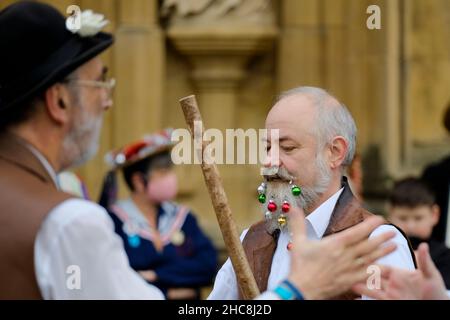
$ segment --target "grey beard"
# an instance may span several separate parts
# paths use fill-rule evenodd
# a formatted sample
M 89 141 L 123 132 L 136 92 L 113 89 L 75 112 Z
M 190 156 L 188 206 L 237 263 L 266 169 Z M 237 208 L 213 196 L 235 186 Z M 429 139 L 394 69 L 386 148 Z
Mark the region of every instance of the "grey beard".
M 277 181 L 275 182 L 266 182 L 267 186 L 266 193 L 266 203 L 262 205 L 263 216 L 268 211 L 267 206 L 270 200 L 273 200 L 277 207 L 277 211 L 271 212 L 270 219 L 266 218 L 268 231 L 271 233 L 277 229 L 281 229 L 278 220 L 280 217 L 282 215 L 286 217 L 286 223 L 283 229 L 289 229 L 289 212 L 287 213 L 282 212 L 282 205 L 286 200 L 290 205 L 292 207 L 296 206 L 298 207 L 302 207 L 302 198 L 293 196 L 288 183 L 284 181 Z
M 94 156 L 97 152 L 99 144 L 99 137 L 102 124 L 102 117 L 97 119 L 91 119 L 86 122 L 88 123 L 81 124 L 72 130 L 64 139 L 63 146 L 66 158 L 64 162 L 65 169 L 77 167 L 82 165 Z
M 289 230 L 289 213 L 283 213 L 281 209 L 282 204 L 286 201 L 293 207 L 294 206 L 302 208 L 306 214 L 310 213 L 312 208 L 316 205 L 319 199 L 327 189 L 331 180 L 331 173 L 321 156 L 317 156 L 317 168 L 318 176 L 315 181 L 314 186 L 310 187 L 300 185 L 301 193 L 299 196 L 293 196 L 291 189 L 292 185 L 288 183 L 294 178 L 283 168 L 279 168 L 276 176 L 281 180 L 270 181 L 266 181 L 266 202 L 261 206 L 264 217 L 267 210 L 267 206 L 270 200 L 273 200 L 277 206 L 277 210 L 273 212 L 267 222 L 268 231 L 272 232 L 280 228 L 278 221 L 278 218 L 282 215 L 286 217 L 286 224 L 282 229 Z

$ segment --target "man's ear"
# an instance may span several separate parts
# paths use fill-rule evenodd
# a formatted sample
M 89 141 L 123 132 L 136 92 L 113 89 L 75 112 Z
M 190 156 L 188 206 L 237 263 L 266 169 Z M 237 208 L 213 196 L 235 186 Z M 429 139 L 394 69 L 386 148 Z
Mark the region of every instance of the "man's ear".
M 59 124 L 66 124 L 69 120 L 69 112 L 68 108 L 70 101 L 68 90 L 64 86 L 60 84 L 55 84 L 46 90 L 44 96 L 47 111 L 51 119 Z
M 329 146 L 330 158 L 329 158 L 331 169 L 335 169 L 341 166 L 343 162 L 348 151 L 348 144 L 345 138 L 341 136 L 335 136 Z
M 431 208 L 432 212 L 433 226 L 437 225 L 438 222 L 440 217 L 440 207 L 436 204 L 434 204 Z
M 141 193 L 145 192 L 146 186 L 146 184 L 143 177 L 141 173 L 137 172 L 136 172 L 132 174 L 131 179 L 132 184 L 135 191 L 136 192 Z

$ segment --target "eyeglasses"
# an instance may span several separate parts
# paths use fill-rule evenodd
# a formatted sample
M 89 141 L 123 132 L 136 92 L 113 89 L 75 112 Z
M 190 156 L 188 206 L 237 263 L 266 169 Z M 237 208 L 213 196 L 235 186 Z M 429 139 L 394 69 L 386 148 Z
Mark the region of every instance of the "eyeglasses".
M 87 86 L 106 89 L 111 90 L 115 87 L 116 82 L 117 81 L 113 78 L 103 81 L 88 80 L 76 79 L 66 79 L 61 82 L 68 83 L 72 83 L 76 85 Z

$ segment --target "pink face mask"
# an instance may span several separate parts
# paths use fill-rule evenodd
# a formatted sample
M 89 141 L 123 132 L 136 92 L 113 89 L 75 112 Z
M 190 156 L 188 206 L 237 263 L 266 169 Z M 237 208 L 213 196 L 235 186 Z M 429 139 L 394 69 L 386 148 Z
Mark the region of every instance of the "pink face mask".
M 148 182 L 147 187 L 147 194 L 149 198 L 153 203 L 158 204 L 166 201 L 170 201 L 174 199 L 177 193 L 177 178 L 175 173 L 171 172 L 159 177 L 153 178 Z

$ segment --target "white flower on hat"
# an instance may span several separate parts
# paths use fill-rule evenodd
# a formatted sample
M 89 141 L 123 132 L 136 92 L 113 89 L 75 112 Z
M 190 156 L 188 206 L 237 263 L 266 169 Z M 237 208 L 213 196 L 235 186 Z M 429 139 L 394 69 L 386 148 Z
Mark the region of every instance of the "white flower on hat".
M 96 35 L 99 32 L 110 22 L 105 19 L 103 14 L 95 13 L 91 10 L 82 11 L 78 17 L 76 12 L 66 20 L 66 25 L 67 29 L 73 33 L 77 33 L 82 37 L 87 37 Z

